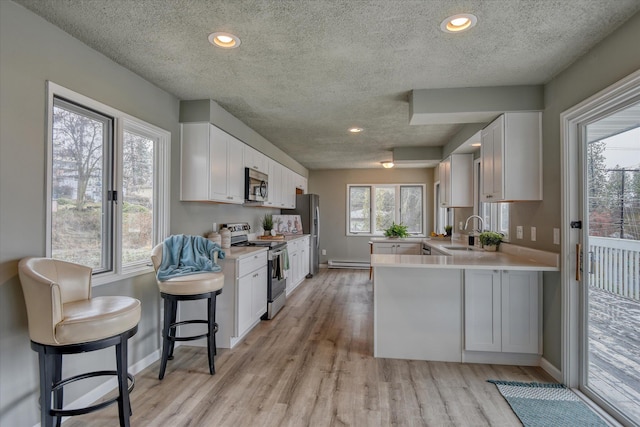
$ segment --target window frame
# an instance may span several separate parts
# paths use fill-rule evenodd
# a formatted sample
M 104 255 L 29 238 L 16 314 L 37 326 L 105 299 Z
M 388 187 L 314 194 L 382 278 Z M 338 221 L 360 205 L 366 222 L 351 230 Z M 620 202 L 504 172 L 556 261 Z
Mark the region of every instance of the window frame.
M 426 203 L 427 193 L 425 184 L 417 183 L 380 183 L 378 184 L 347 184 L 346 195 L 346 236 L 350 237 L 357 236 L 384 236 L 384 232 L 375 232 L 375 196 L 376 188 L 389 188 L 393 187 L 395 190 L 395 214 L 398 220 L 401 216 L 400 208 L 401 204 L 401 187 L 420 187 L 422 194 L 422 200 L 421 213 L 422 219 L 421 223 L 422 233 L 410 233 L 411 237 L 426 237 L 426 228 L 427 218 Z M 369 220 L 370 224 L 370 232 L 351 232 L 351 214 L 350 210 L 351 204 L 350 196 L 352 187 L 368 187 L 370 192 Z
M 170 190 L 170 155 L 171 133 L 165 130 L 83 95 L 47 80 L 46 85 L 47 98 L 46 113 L 46 168 L 45 188 L 46 198 L 45 255 L 50 258 L 52 251 L 52 199 L 53 147 L 53 120 L 54 98 L 59 98 L 113 119 L 113 156 L 110 167 L 114 176 L 114 190 L 122 195 L 123 178 L 122 173 L 123 138 L 125 130 L 146 135 L 155 140 L 153 173 L 154 179 L 153 239 L 152 246 L 164 240 L 169 234 Z M 113 208 L 113 218 L 106 237 L 110 241 L 106 243 L 113 261 L 111 270 L 93 272 L 91 286 L 97 286 L 148 273 L 154 271 L 150 259 L 124 265 L 122 261 L 122 248 L 123 204 L 118 200 Z
M 474 160 L 474 204 L 473 211 L 474 215 L 478 215 L 484 219 L 484 230 L 499 231 L 499 225 L 502 221 L 502 213 L 500 208 L 505 204 L 510 212 L 510 204 L 506 202 L 487 203 L 481 201 L 482 177 L 482 165 L 480 158 Z M 510 219 L 505 234 L 504 232 L 503 242 L 510 242 L 509 230 L 510 224 Z M 473 217 L 473 228 L 474 230 L 479 228 L 478 220 Z M 488 212 L 485 216 L 484 208 L 488 208 Z

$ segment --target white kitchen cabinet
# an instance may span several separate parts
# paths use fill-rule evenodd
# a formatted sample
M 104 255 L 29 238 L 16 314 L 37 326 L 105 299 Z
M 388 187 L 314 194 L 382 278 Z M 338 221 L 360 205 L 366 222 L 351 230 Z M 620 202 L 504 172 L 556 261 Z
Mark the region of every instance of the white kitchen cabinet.
M 286 291 L 288 295 L 302 283 L 309 272 L 310 261 L 309 258 L 309 248 L 310 240 L 308 235 L 300 238 L 289 241 L 287 245 L 290 269 L 288 275 L 286 285 Z
M 181 145 L 181 201 L 214 201 L 228 203 L 240 204 L 244 202 L 244 182 L 243 143 L 220 129 L 208 123 L 190 123 L 182 124 Z
M 252 169 L 257 170 L 268 175 L 269 173 L 269 158 L 262 153 L 250 146 L 245 144 L 244 147 L 244 166 Z
M 473 154 L 452 154 L 439 164 L 440 196 L 440 201 L 441 207 L 473 207 Z
M 256 251 L 236 259 L 228 257 L 220 261 L 225 277 L 225 282 L 222 293 L 218 298 L 217 309 L 217 322 L 219 326 L 219 331 L 216 337 L 218 346 L 224 348 L 232 348 L 254 327 L 260 322 L 262 316 L 267 310 L 267 250 Z
M 540 273 L 535 271 L 466 270 L 464 292 L 465 334 L 465 351 L 541 354 L 541 334 L 540 315 L 541 287 Z
M 289 209 L 295 209 L 296 205 L 296 188 L 294 172 L 287 168 L 283 167 L 283 198 L 284 208 Z
M 308 190 L 307 185 L 308 187 L 308 182 L 307 178 L 303 177 L 303 176 L 296 173 L 294 173 L 294 181 L 295 179 L 294 185 L 296 189 L 297 190 L 301 190 L 303 194 L 306 194 Z
M 481 148 L 482 188 L 481 197 L 483 202 L 517 201 L 525 201 L 542 200 L 542 143 L 541 134 L 542 117 L 540 112 L 509 112 L 503 114 L 483 129 L 481 134 L 482 144 Z
M 422 251 L 422 244 L 419 242 L 373 242 L 373 254 L 387 254 L 410 255 L 421 255 Z

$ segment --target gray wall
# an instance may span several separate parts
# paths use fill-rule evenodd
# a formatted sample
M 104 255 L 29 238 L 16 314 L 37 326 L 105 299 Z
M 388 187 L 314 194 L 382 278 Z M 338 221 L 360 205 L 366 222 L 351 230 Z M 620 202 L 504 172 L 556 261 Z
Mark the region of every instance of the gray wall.
M 391 169 L 316 170 L 309 171 L 309 193 L 319 194 L 320 198 L 321 221 L 320 248 L 328 251 L 326 256 L 320 255 L 320 263 L 326 263 L 329 259 L 338 260 L 363 261 L 369 262 L 370 256 L 368 242 L 370 237 L 346 237 L 346 222 L 347 184 L 387 184 L 411 183 L 426 184 L 426 196 L 427 206 L 426 210 L 427 232 L 431 231 L 433 223 L 433 168 L 415 169 L 395 168 Z
M 0 426 L 31 426 L 38 423 L 38 370 L 36 353 L 30 349 L 24 300 L 17 274 L 17 262 L 25 256 L 45 256 L 45 114 L 46 98 L 45 81 L 49 80 L 167 130 L 171 132 L 171 233 L 203 234 L 211 230 L 213 221 L 249 221 L 255 229 L 259 224 L 259 217 L 269 212 L 278 214 L 277 210 L 202 203 L 183 203 L 179 201 L 179 100 L 117 64 L 15 3 L 3 0 L 0 6 L 0 146 Z M 136 363 L 158 349 L 159 297 L 153 274 L 146 275 L 94 288 L 93 295 L 128 295 L 142 300 L 143 312 L 137 335 L 131 340 L 130 363 Z M 115 369 L 113 352 L 105 350 L 86 355 L 70 357 L 65 365 L 65 376 L 91 369 Z M 71 402 L 87 392 L 92 385 L 84 384 L 65 395 L 66 401 Z

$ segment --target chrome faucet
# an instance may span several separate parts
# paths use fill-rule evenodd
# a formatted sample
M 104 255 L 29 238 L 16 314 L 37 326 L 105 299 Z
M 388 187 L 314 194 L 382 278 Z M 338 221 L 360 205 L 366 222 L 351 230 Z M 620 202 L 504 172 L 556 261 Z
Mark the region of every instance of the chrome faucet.
M 484 228 L 484 222 L 483 218 L 478 215 L 472 215 L 467 218 L 464 226 L 464 230 L 467 230 L 469 220 L 473 218 L 477 218 L 480 222 L 480 228 L 476 231 L 482 232 L 482 231 Z

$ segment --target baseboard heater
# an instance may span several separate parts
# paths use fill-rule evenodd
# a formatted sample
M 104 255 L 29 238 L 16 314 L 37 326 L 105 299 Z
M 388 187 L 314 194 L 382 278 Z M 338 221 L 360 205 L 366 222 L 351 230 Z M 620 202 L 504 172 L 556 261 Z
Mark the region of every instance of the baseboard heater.
M 356 261 L 334 260 L 328 260 L 328 268 L 333 269 L 343 268 L 344 269 L 370 269 L 370 263 L 365 261 Z

